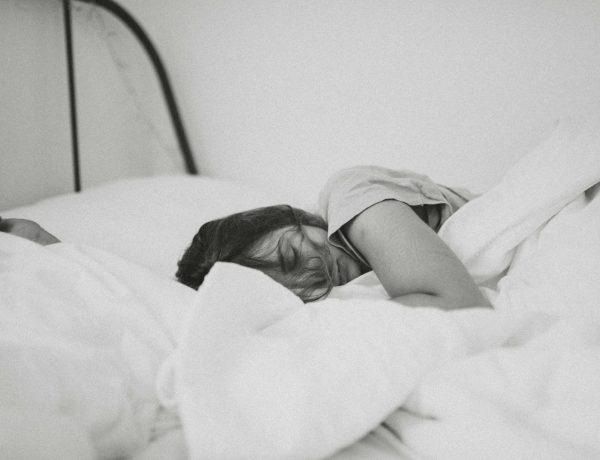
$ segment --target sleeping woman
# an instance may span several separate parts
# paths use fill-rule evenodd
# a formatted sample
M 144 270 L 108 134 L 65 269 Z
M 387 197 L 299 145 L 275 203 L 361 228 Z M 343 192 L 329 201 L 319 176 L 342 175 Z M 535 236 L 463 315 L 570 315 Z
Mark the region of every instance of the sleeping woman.
M 333 287 L 345 284 L 367 272 L 373 270 L 391 298 L 405 305 L 414 306 L 431 306 L 447 309 L 484 306 L 489 305 L 462 263 L 447 245 L 438 237 L 437 232 L 445 221 L 473 196 L 465 192 L 433 183 L 428 177 L 407 171 L 399 171 L 373 166 L 362 166 L 343 170 L 331 177 L 319 196 L 319 215 L 286 205 L 270 206 L 238 213 L 204 223 L 178 263 L 177 280 L 197 290 L 212 266 L 219 261 L 231 262 L 260 270 L 298 295 L 303 301 L 308 302 L 326 297 Z

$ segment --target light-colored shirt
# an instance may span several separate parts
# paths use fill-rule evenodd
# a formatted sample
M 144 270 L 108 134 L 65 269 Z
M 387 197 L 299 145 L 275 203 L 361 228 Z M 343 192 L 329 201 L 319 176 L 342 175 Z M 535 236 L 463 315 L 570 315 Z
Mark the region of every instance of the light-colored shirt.
M 424 222 L 437 232 L 446 220 L 462 206 L 476 196 L 464 189 L 451 188 L 434 183 L 429 177 L 406 170 L 394 170 L 377 166 L 358 166 L 341 170 L 332 176 L 321 191 L 319 197 L 319 213 L 328 223 L 328 239 L 331 244 L 340 248 L 368 266 L 368 262 L 364 258 L 353 246 L 344 234 L 342 227 L 368 208 L 384 200 L 397 200 L 411 206 Z

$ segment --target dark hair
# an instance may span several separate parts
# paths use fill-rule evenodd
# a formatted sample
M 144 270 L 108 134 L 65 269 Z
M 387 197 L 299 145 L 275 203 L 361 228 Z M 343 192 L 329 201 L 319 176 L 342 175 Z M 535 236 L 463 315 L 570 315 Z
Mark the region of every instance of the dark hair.
M 306 260 L 293 253 L 293 263 L 286 263 L 282 250 L 283 234 L 274 250 L 279 252 L 275 260 L 270 260 L 263 255 L 257 254 L 261 242 L 268 235 L 277 230 L 290 227 L 290 231 L 299 231 L 305 239 L 302 226 L 312 226 L 327 230 L 327 223 L 319 216 L 288 205 L 275 205 L 241 212 L 208 222 L 202 225 L 178 263 L 178 270 L 176 274 L 178 281 L 197 290 L 214 264 L 219 261 L 236 263 L 245 266 L 258 269 L 285 285 L 306 302 L 317 300 L 327 295 L 333 286 L 331 271 L 331 256 L 327 247 L 318 247 L 311 242 L 321 257 L 312 257 Z

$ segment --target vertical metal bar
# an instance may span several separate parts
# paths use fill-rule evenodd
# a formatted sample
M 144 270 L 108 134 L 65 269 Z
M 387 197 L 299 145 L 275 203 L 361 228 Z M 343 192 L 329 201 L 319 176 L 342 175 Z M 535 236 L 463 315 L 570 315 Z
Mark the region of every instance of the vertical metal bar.
M 67 64 L 69 95 L 71 132 L 73 172 L 74 180 L 74 190 L 78 193 L 81 189 L 81 181 L 79 153 L 76 98 L 75 77 L 73 53 L 72 18 L 71 15 L 71 0 L 63 0 L 63 5 L 65 32 L 65 37 Z

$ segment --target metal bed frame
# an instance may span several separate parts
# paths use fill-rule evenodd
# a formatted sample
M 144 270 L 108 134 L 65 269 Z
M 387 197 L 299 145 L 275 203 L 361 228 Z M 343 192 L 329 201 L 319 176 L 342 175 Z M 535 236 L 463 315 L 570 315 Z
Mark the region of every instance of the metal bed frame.
M 124 23 L 135 36 L 143 47 L 151 62 L 157 75 L 182 155 L 186 172 L 193 175 L 198 174 L 198 170 L 188 140 L 166 69 L 155 47 L 147 34 L 131 14 L 113 0 L 75 0 L 85 3 L 93 4 L 103 8 L 117 17 Z M 62 0 L 65 31 L 66 57 L 68 78 L 71 134 L 74 189 L 77 192 L 81 191 L 81 177 L 78 135 L 75 66 L 73 52 L 73 42 L 71 5 L 74 0 Z

